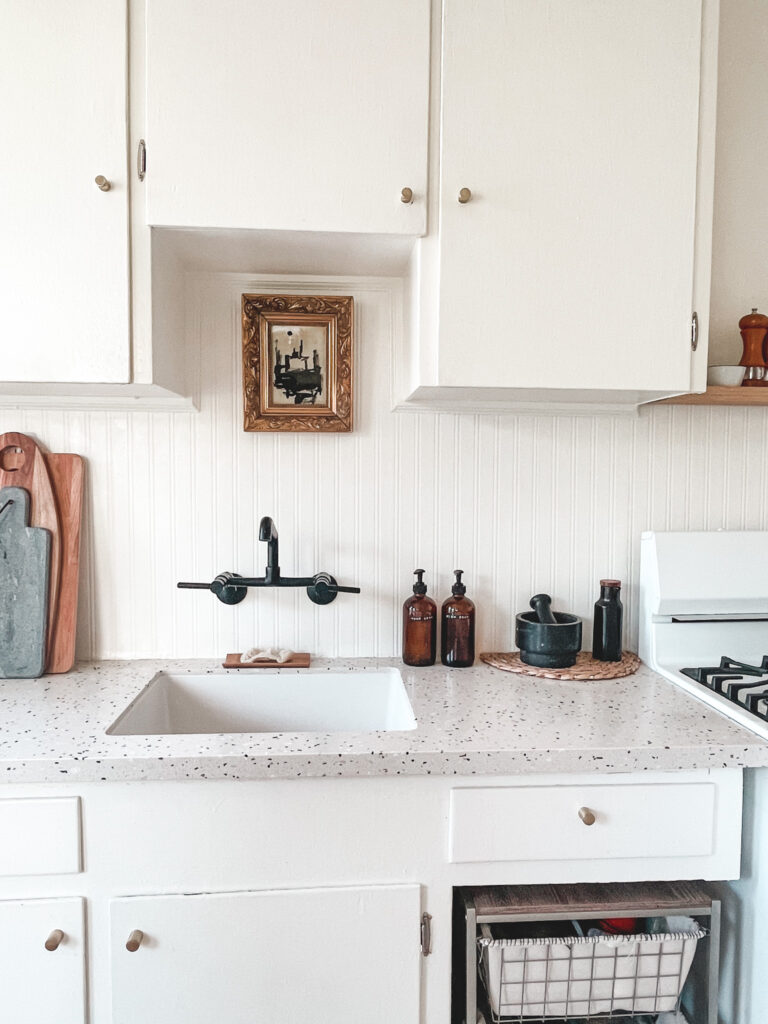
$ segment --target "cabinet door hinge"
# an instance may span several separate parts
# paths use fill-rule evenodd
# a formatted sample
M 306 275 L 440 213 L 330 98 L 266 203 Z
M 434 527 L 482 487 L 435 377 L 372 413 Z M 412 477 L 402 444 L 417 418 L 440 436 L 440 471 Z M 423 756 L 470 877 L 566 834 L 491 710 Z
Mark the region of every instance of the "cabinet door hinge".
M 146 142 L 142 139 L 138 142 L 137 155 L 137 171 L 139 180 L 143 182 L 146 172 Z
M 431 954 L 432 948 L 432 931 L 431 927 L 432 917 L 429 913 L 425 912 L 421 916 L 420 935 L 420 939 L 422 954 L 425 957 Z

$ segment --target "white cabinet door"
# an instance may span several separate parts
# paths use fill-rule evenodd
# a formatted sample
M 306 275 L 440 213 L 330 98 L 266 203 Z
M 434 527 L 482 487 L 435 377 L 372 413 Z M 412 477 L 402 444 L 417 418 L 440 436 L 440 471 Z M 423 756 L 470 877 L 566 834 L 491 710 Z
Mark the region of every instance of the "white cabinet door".
M 16 901 L 0 901 L 0 1021 L 16 1024 L 84 1024 L 86 1017 L 85 992 L 85 951 L 83 899 L 72 898 Z M 63 933 L 56 949 L 46 950 L 46 942 L 56 930 Z
M 627 389 L 689 389 L 691 376 L 691 322 L 701 45 L 701 0 L 445 0 L 443 34 L 440 225 L 439 385 L 471 387 Z M 470 202 L 457 201 L 462 187 L 471 190 Z
M 420 886 L 409 885 L 124 898 L 111 904 L 113 1024 L 190 1024 L 274 1022 L 296 1024 L 418 1024 L 420 1009 Z M 135 953 L 125 949 L 128 936 L 137 928 L 145 936 Z
M 3 127 L 3 154 L 0 181 L 0 380 L 27 382 L 124 382 L 130 379 L 126 151 L 126 0 L 42 0 L 33 4 L 18 0 L 0 0 L 0 121 Z M 94 181 L 99 174 L 110 180 L 111 190 L 102 192 Z
M 429 0 L 389 0 L 385 3 L 361 3 L 357 0 L 255 0 L 147 0 L 147 220 L 151 225 L 399 233 L 418 234 L 425 230 L 429 72 Z M 401 189 L 413 189 L 414 202 L 401 203 Z

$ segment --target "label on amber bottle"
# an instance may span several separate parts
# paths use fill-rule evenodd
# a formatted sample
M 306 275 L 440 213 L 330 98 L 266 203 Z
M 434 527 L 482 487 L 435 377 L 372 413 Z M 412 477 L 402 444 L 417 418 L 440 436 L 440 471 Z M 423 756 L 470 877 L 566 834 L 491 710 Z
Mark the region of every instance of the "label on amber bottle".
M 422 615 L 414 614 L 409 614 L 409 621 L 424 621 L 429 622 L 434 620 L 434 614 L 426 614 Z
M 461 613 L 457 612 L 452 609 L 448 609 L 446 612 L 446 618 L 455 619 L 460 620 L 458 619 L 468 620 L 470 617 L 470 615 L 466 613 Z

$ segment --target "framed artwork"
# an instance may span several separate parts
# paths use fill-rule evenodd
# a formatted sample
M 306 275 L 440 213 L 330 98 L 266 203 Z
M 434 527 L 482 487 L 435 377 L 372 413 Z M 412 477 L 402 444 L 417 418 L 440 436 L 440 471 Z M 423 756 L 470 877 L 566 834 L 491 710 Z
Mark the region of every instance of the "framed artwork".
M 353 298 L 349 296 L 262 295 L 244 294 L 242 300 L 243 351 L 244 431 L 321 432 L 349 432 L 352 428 L 352 384 Z

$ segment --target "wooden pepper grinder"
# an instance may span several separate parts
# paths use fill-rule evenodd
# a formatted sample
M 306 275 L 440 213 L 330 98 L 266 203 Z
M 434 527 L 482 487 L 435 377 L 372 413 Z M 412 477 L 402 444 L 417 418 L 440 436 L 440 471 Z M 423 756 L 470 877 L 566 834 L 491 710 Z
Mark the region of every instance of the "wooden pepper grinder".
M 758 313 L 757 309 L 753 308 L 750 314 L 743 316 L 738 323 L 743 342 L 743 354 L 739 365 L 745 366 L 746 370 L 742 386 L 756 387 L 768 387 L 768 362 L 766 362 L 766 335 L 768 335 L 768 316 Z

